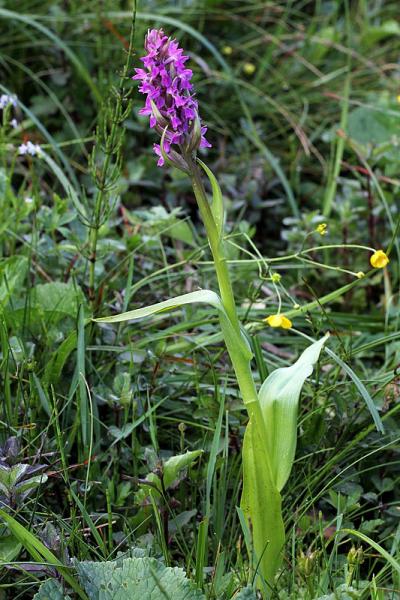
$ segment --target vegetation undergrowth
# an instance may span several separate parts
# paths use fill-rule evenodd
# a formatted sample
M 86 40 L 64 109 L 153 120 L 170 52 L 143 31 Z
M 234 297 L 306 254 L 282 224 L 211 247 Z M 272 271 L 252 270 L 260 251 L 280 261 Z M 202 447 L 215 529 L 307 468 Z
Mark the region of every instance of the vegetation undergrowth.
M 17 7 L 6 0 L 0 6 L 0 190 L 1 194 L 0 325 L 2 394 L 0 421 L 0 598 L 200 598 L 365 599 L 383 600 L 400 598 L 399 459 L 399 156 L 400 116 L 398 3 L 394 2 L 291 1 L 283 2 L 196 0 L 141 2 L 134 11 L 128 2 L 41 2 L 20 0 Z M 281 496 L 285 537 L 280 568 L 266 586 L 259 585 L 261 568 L 252 523 L 240 507 L 243 488 L 242 451 L 248 419 L 215 312 L 206 304 L 170 304 L 168 312 L 155 312 L 141 321 L 96 322 L 92 319 L 139 310 L 175 297 L 219 288 L 207 237 L 187 174 L 167 165 L 160 169 L 151 147 L 158 139 L 138 112 L 143 103 L 132 80 L 147 29 L 163 27 L 188 52 L 200 109 L 212 147 L 199 151 L 201 179 L 211 200 L 219 181 L 224 212 L 224 249 L 243 339 L 252 354 L 251 369 L 257 390 L 274 370 L 292 365 L 311 342 L 331 332 L 314 370 L 304 384 L 294 428 L 297 444 L 293 467 Z

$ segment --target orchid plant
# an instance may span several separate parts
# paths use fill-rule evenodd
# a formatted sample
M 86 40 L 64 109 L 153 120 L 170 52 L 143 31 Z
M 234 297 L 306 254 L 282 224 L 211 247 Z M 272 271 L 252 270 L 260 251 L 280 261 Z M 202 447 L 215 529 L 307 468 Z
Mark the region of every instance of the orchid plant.
M 281 506 L 281 493 L 288 479 L 294 460 L 297 435 L 297 411 L 300 393 L 304 382 L 311 374 L 329 334 L 309 346 L 292 367 L 277 369 L 268 376 L 258 392 L 251 366 L 253 355 L 245 332 L 239 319 L 226 258 L 224 233 L 225 209 L 219 184 L 209 167 L 197 157 L 197 149 L 211 146 L 206 138 L 207 128 L 201 121 L 192 83 L 192 71 L 186 65 L 188 58 L 175 40 L 167 36 L 161 28 L 148 31 L 145 42 L 146 55 L 141 59 L 145 68 L 137 68 L 133 79 L 140 81 L 139 91 L 146 95 L 145 106 L 138 112 L 149 117 L 151 126 L 160 137 L 160 142 L 153 145 L 159 166 L 172 165 L 190 177 L 200 213 L 205 227 L 218 281 L 219 294 L 211 290 L 201 290 L 182 295 L 156 304 L 110 317 L 95 319 L 99 322 L 113 323 L 138 319 L 181 306 L 194 303 L 207 303 L 218 312 L 220 326 L 235 374 L 240 394 L 249 416 L 243 444 L 243 488 L 240 513 L 251 562 L 256 565 L 258 586 L 267 597 L 282 561 L 285 535 Z M 273 327 L 291 328 L 292 322 L 278 311 L 278 315 L 271 315 L 265 320 Z M 208 200 L 203 181 L 204 177 L 208 178 L 212 192 L 212 201 Z

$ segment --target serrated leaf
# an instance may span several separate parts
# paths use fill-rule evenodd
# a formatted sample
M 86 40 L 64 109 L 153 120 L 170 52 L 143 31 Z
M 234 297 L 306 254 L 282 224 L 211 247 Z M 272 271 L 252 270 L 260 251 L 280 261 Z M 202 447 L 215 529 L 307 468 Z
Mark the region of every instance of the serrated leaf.
M 60 582 L 53 579 L 49 579 L 41 585 L 38 591 L 33 598 L 33 600 L 71 600 L 71 596 L 66 595 Z
M 205 596 L 187 579 L 184 570 L 180 568 L 165 567 L 161 562 L 153 558 L 143 557 L 135 557 L 122 560 L 102 562 L 86 562 L 76 563 L 77 572 L 82 585 L 91 600 L 205 600 Z
M 232 600 L 257 600 L 257 598 L 252 586 L 246 586 L 248 587 L 242 589 L 239 593 L 232 598 Z
M 322 596 L 316 600 L 352 600 L 361 599 L 364 595 L 363 590 L 358 590 L 353 587 L 346 584 L 342 584 L 337 588 L 335 589 L 334 593 Z

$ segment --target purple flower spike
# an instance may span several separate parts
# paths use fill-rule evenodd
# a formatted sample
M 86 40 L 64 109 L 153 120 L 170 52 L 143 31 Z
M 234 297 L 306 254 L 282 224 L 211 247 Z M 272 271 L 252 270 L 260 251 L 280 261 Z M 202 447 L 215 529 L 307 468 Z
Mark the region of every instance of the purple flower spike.
M 131 79 L 142 81 L 138 90 L 146 96 L 145 106 L 138 113 L 150 117 L 150 127 L 155 129 L 163 137 L 162 150 L 159 144 L 154 144 L 154 150 L 159 159 L 157 165 L 163 167 L 165 154 L 179 169 L 185 164 L 180 155 L 171 149 L 171 145 L 178 145 L 184 153 L 196 151 L 200 147 L 211 147 L 205 136 L 208 128 L 200 124 L 198 112 L 198 103 L 194 96 L 191 80 L 193 72 L 184 65 L 189 58 L 183 55 L 183 49 L 179 47 L 178 42 L 165 35 L 162 29 L 154 29 L 148 31 L 145 41 L 145 49 L 148 54 L 141 59 L 146 69 L 139 68 L 135 69 L 136 73 Z

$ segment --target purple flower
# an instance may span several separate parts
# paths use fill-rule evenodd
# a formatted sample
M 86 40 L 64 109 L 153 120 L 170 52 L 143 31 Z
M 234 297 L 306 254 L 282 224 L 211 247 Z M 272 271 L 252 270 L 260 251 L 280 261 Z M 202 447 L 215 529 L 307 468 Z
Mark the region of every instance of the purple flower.
M 200 124 L 198 112 L 198 103 L 192 92 L 193 86 L 191 82 L 192 71 L 184 66 L 189 57 L 183 55 L 183 49 L 179 47 L 178 42 L 165 35 L 162 29 L 148 31 L 145 41 L 145 48 L 147 55 L 141 58 L 145 68 L 135 68 L 136 74 L 132 79 L 141 81 L 139 91 L 147 96 L 144 107 L 140 109 L 139 114 L 150 117 L 150 128 L 155 128 L 158 133 L 163 136 L 163 150 L 170 160 L 181 168 L 184 163 L 181 156 L 170 147 L 176 144 L 184 154 L 195 151 L 198 147 L 211 147 L 205 136 L 207 128 Z M 159 157 L 158 166 L 162 166 L 164 162 L 163 153 L 159 144 L 154 144 L 154 151 Z

